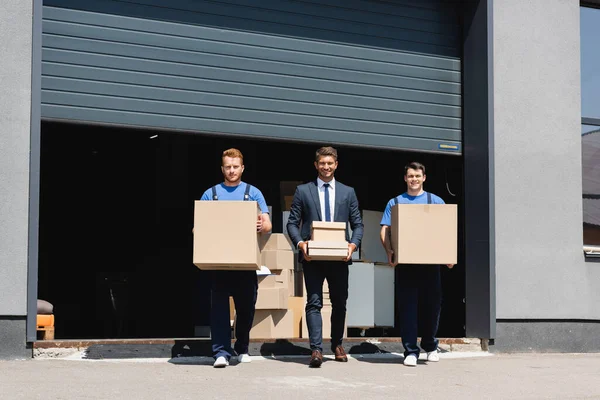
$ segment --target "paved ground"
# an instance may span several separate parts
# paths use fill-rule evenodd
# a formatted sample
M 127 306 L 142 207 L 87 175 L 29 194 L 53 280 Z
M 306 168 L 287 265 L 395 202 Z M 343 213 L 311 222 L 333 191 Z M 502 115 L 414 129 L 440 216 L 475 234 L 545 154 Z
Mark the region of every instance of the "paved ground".
M 100 361 L 82 360 L 76 355 L 71 360 L 41 359 L 22 361 L 0 361 L 0 396 L 3 400 L 16 399 L 125 399 L 129 400 L 174 399 L 339 399 L 343 400 L 401 398 L 432 399 L 600 399 L 600 354 L 541 354 L 489 355 L 485 353 L 444 353 L 440 362 L 427 364 L 421 361 L 416 368 L 402 366 L 402 356 L 393 355 L 354 357 L 346 364 L 327 361 L 320 370 L 309 369 L 305 358 L 266 359 L 255 356 L 251 364 L 233 365 L 224 369 L 214 369 L 206 358 L 149 359 Z

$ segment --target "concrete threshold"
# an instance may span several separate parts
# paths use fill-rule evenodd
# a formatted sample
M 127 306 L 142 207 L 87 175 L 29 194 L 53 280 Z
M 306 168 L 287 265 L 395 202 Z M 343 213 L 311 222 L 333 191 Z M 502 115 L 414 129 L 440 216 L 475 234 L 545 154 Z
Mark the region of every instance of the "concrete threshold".
M 38 341 L 33 344 L 34 358 L 63 358 L 81 352 L 85 358 L 98 360 L 117 359 L 171 359 L 197 357 L 211 357 L 210 338 L 172 338 L 170 339 L 112 339 L 90 340 L 62 340 Z M 304 338 L 293 338 L 289 339 L 251 339 L 249 353 L 254 356 L 265 357 L 298 356 L 306 356 L 311 354 L 308 339 Z M 385 355 L 402 354 L 404 350 L 400 338 L 353 338 L 344 338 L 344 346 L 348 354 L 352 356 L 371 355 Z M 439 338 L 439 348 L 441 353 L 465 352 L 470 353 L 487 352 L 487 341 L 474 338 Z M 328 356 L 332 354 L 328 347 L 329 341 L 324 339 L 324 355 Z

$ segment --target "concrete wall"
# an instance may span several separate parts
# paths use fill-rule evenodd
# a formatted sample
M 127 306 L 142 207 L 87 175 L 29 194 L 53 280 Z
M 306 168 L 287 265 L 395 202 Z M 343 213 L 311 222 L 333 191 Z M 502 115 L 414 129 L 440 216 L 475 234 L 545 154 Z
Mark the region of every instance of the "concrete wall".
M 600 268 L 598 263 L 585 263 L 582 251 L 582 210 L 580 101 L 579 0 L 504 0 L 493 2 L 495 165 L 497 319 L 600 319 Z
M 32 2 L 0 2 L 0 67 L 0 85 L 2 92 L 0 99 L 0 299 L 0 358 L 12 358 L 26 355 L 25 348 L 25 316 L 27 312 L 27 278 L 28 232 L 30 136 L 32 32 Z
M 0 286 L 0 316 L 26 316 L 27 264 L 28 238 L 29 170 L 31 95 L 32 2 L 1 2 L 0 7 L 0 45 L 0 86 L 3 92 L 0 98 Z

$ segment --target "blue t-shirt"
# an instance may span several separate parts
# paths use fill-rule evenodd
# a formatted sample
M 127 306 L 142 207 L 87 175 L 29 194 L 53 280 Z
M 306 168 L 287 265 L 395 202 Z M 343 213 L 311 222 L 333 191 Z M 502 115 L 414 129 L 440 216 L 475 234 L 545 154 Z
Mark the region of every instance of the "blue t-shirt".
M 424 192 L 420 195 L 416 196 L 412 196 L 405 192 L 395 198 L 398 199 L 398 204 L 427 204 L 428 201 L 427 196 L 427 192 Z M 391 209 L 395 204 L 393 197 L 387 204 L 380 224 L 381 225 L 391 226 Z M 431 196 L 431 204 L 445 204 L 445 202 L 439 197 L 432 193 Z
M 233 187 L 224 185 L 224 183 L 217 185 L 216 190 L 218 198 L 218 201 L 240 201 L 244 200 L 244 196 L 246 189 L 247 183 L 242 182 L 237 186 Z M 268 208 L 264 197 L 261 191 L 252 185 L 249 194 L 249 200 L 257 202 L 262 213 L 269 213 Z M 212 187 L 205 191 L 200 200 L 204 201 L 213 199 L 212 192 Z

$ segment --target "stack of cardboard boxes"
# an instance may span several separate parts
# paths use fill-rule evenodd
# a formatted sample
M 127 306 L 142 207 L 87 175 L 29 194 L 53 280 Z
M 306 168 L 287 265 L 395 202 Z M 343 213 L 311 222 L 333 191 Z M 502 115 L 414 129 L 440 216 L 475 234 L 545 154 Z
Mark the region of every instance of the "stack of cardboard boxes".
M 294 270 L 295 262 L 295 254 L 291 243 L 286 234 L 272 234 L 262 238 L 262 264 L 271 272 L 266 275 L 258 274 L 259 288 L 253 327 L 250 333 L 251 338 L 262 339 L 297 338 L 300 334 L 300 323 L 303 313 L 302 297 L 296 296 L 296 286 Z
M 346 240 L 346 223 L 340 222 L 331 222 L 313 221 L 311 227 L 311 239 L 308 243 L 308 255 L 314 260 L 319 260 L 340 261 L 345 259 L 348 254 L 348 244 Z

